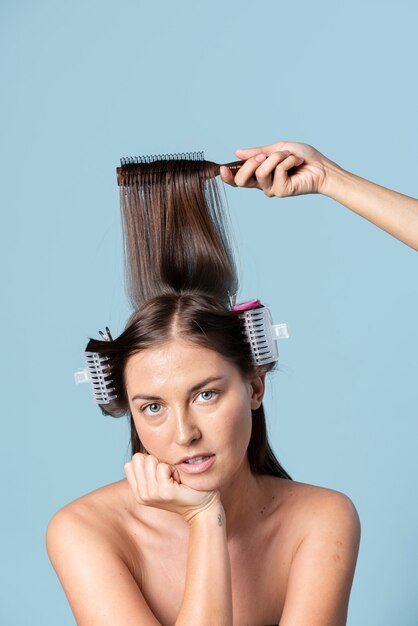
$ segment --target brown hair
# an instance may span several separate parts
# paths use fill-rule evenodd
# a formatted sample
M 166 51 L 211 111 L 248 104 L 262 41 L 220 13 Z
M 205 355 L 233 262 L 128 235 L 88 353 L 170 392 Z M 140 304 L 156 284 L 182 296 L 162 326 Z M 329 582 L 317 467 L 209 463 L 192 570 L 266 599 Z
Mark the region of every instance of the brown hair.
M 139 164 L 118 169 L 125 172 L 120 187 L 120 197 L 125 251 L 127 288 L 133 306 L 136 310 L 147 300 L 162 293 L 189 290 L 220 296 L 227 305 L 227 290 L 234 294 L 239 286 L 226 224 L 226 213 L 222 206 L 219 190 L 212 168 L 205 161 L 176 159 Z
M 174 338 L 180 338 L 217 352 L 236 366 L 246 380 L 273 369 L 274 364 L 258 367 L 253 366 L 249 345 L 244 340 L 239 312 L 229 310 L 229 295 L 237 292 L 238 280 L 226 226 L 226 214 L 221 201 L 218 185 L 212 169 L 205 166 L 205 162 L 172 159 L 144 165 L 125 175 L 120 191 L 125 250 L 127 286 L 135 310 L 122 334 L 111 342 L 90 339 L 86 349 L 108 357 L 108 368 L 116 396 L 108 405 L 100 405 L 104 413 L 118 417 L 127 413 L 130 417 L 132 453 L 146 452 L 138 436 L 129 408 L 124 379 L 125 366 L 129 357 L 142 350 L 162 344 Z M 252 412 L 252 432 L 248 448 L 249 465 L 253 474 L 267 474 L 291 479 L 274 455 L 268 440 L 263 405 Z

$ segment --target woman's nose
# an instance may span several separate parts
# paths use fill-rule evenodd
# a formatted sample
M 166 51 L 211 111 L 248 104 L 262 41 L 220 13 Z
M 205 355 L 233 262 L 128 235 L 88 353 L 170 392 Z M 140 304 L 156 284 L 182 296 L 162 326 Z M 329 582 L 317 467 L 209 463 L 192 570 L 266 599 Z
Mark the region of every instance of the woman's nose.
M 196 422 L 193 417 L 189 412 L 188 414 L 183 410 L 179 410 L 177 413 L 175 418 L 176 422 L 176 442 L 180 445 L 184 446 L 190 443 L 195 440 L 200 439 L 201 433 L 199 428 Z

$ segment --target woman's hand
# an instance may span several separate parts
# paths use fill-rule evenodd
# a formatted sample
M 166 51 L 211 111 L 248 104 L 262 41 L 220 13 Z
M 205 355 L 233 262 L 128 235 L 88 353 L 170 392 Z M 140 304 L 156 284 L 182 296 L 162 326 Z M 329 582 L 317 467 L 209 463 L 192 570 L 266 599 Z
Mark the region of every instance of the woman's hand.
M 282 197 L 299 195 L 311 193 L 321 193 L 325 183 L 326 171 L 326 164 L 331 162 L 326 157 L 310 145 L 302 143 L 281 141 L 271 145 L 253 148 L 236 150 L 235 154 L 241 159 L 246 161 L 235 175 L 226 166 L 221 166 L 220 173 L 223 181 L 233 186 L 255 188 L 262 190 L 269 197 Z
M 124 465 L 125 473 L 135 499 L 140 504 L 154 507 L 177 513 L 189 522 L 198 514 L 214 506 L 220 506 L 220 496 L 219 491 L 199 491 L 182 484 L 179 473 L 176 467 L 159 461 L 154 455 L 137 453 L 133 455 L 132 460 Z

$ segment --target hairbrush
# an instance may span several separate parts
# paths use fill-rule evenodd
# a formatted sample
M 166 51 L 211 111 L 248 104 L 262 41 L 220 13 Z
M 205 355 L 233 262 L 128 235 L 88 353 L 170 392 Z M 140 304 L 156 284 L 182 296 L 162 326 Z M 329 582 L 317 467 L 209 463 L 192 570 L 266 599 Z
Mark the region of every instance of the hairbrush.
M 266 365 L 278 361 L 279 357 L 277 342 L 278 339 L 284 339 L 289 337 L 289 331 L 286 323 L 278 324 L 273 324 L 271 313 L 269 308 L 262 305 L 258 298 L 250 301 L 233 306 L 232 310 L 243 312 L 239 317 L 243 323 L 243 333 L 250 346 L 254 365 Z
M 242 160 L 221 164 L 205 160 L 203 151 L 200 152 L 194 152 L 139 156 L 127 157 L 120 159 L 121 166 L 116 168 L 118 185 L 121 186 L 131 185 L 133 175 L 146 173 L 151 174 L 169 172 L 183 172 L 204 171 L 209 176 L 215 176 L 219 175 L 219 168 L 223 165 L 227 167 L 235 174 L 246 161 Z

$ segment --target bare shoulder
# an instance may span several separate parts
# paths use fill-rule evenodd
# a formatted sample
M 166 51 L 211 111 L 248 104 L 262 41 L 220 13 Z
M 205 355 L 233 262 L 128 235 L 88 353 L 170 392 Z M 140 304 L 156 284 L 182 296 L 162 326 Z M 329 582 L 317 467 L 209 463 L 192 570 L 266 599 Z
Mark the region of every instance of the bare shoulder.
M 113 508 L 113 504 L 119 506 L 122 500 L 125 500 L 129 490 L 126 479 L 123 479 L 97 488 L 88 493 L 77 498 L 63 507 L 58 511 L 78 511 L 80 514 L 83 510 L 86 514 L 88 511 L 92 512 L 96 510 Z
M 110 551 L 119 552 L 122 547 L 121 540 L 124 536 L 123 529 L 126 522 L 127 512 L 129 508 L 129 501 L 127 496 L 126 481 L 119 481 L 99 488 L 78 498 L 66 505 L 56 512 L 48 524 L 46 538 L 48 552 L 53 558 L 56 545 L 62 546 L 63 541 L 70 546 L 73 541 L 78 541 L 81 537 L 106 546 Z
M 124 480 L 96 490 L 77 499 L 62 508 L 52 517 L 47 528 L 46 541 L 48 555 L 64 589 L 78 624 L 100 623 L 115 626 L 121 624 L 141 623 L 152 626 L 159 624 L 142 596 L 137 576 L 126 555 L 130 551 L 127 542 L 128 534 L 124 525 L 129 513 L 126 508 Z
M 326 527 L 330 530 L 336 530 L 348 537 L 353 545 L 358 544 L 360 539 L 360 519 L 356 508 L 352 500 L 345 494 L 337 490 L 296 481 L 278 478 L 272 478 L 271 489 L 279 505 L 277 509 L 277 525 L 280 529 L 281 534 L 286 536 L 287 544 L 292 547 L 293 556 L 307 536 L 313 533 L 326 532 Z
M 352 500 L 345 494 L 336 490 L 288 480 L 283 495 L 284 516 L 292 527 L 295 540 L 281 625 L 309 622 L 313 626 L 331 623 L 346 624 L 348 604 L 360 543 L 361 527 L 358 512 Z
M 299 505 L 306 519 L 306 534 L 310 532 L 318 525 L 322 526 L 324 524 L 338 525 L 345 524 L 348 528 L 360 530 L 360 519 L 356 508 L 351 498 L 342 492 L 329 488 L 293 481 L 293 489 L 289 490 L 297 494 Z
M 321 518 L 333 517 L 338 516 L 354 523 L 359 523 L 359 517 L 355 506 L 352 500 L 345 494 L 339 491 L 333 489 L 292 480 L 282 479 L 275 479 L 276 483 L 275 488 L 279 494 L 281 506 L 285 513 L 291 513 L 292 516 L 297 515 L 304 520 L 306 533 Z

